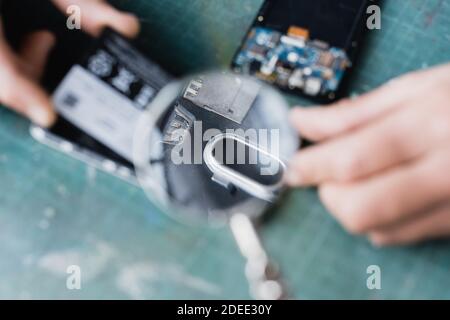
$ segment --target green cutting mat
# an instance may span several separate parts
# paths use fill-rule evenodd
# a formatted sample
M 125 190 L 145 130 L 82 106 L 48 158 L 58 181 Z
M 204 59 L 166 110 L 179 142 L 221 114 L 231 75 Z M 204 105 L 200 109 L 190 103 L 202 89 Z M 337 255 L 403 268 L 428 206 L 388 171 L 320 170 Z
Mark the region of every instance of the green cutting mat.
M 249 298 L 242 260 L 228 229 L 215 230 L 187 227 L 174 222 L 152 206 L 140 190 L 36 143 L 28 136 L 28 122 L 5 110 L 0 110 L 0 298 L 141 298 L 156 299 L 179 298 Z M 314 190 L 293 191 L 263 230 L 263 236 L 269 250 L 282 269 L 292 295 L 297 298 L 450 298 L 450 243 L 442 242 L 407 248 L 375 249 L 364 239 L 350 236 L 330 217 L 320 203 Z M 143 32 L 140 41 L 149 54 L 169 69 L 182 73 L 208 67 L 227 66 L 257 10 L 262 0 L 193 0 L 187 1 L 123 0 L 115 2 L 120 6 L 135 12 L 141 17 Z M 402 73 L 448 61 L 450 56 L 450 0 L 386 0 L 383 10 L 382 30 L 371 32 L 352 86 L 355 93 L 365 92 Z M 380 265 L 382 273 L 382 290 L 369 291 L 366 286 L 366 267 L 373 264 Z M 80 265 L 82 272 L 82 290 L 66 290 L 66 267 L 73 264 Z

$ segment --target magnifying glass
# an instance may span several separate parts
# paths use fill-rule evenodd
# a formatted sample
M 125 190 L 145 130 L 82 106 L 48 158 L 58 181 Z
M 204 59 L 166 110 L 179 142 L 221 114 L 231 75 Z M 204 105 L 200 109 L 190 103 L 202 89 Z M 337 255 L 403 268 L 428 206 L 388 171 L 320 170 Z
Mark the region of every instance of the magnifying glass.
M 176 220 L 189 224 L 205 224 L 213 226 L 229 226 L 241 252 L 246 260 L 246 272 L 252 296 L 257 299 L 283 299 L 287 297 L 286 289 L 275 266 L 271 262 L 258 234 L 257 226 L 265 212 L 275 204 L 285 190 L 283 179 L 287 160 L 299 149 L 300 141 L 297 133 L 288 125 L 288 104 L 276 90 L 253 79 L 225 71 L 217 71 L 192 76 L 170 84 L 161 90 L 140 120 L 134 135 L 133 158 L 139 183 L 152 201 L 158 204 Z

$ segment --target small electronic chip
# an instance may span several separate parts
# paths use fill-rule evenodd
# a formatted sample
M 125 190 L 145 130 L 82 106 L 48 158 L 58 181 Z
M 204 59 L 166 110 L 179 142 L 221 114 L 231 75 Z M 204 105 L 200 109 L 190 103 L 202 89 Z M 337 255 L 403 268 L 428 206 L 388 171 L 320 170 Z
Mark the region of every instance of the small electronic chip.
M 307 40 L 309 37 L 309 30 L 295 26 L 291 26 L 287 32 L 288 36 L 301 38 L 302 39 Z
M 323 52 L 319 55 L 318 64 L 324 67 L 328 68 L 332 68 L 335 58 L 332 53 L 328 52 L 330 51 L 326 51 L 324 52 Z
M 188 135 L 191 128 L 196 118 L 184 108 L 180 105 L 176 104 L 175 108 L 168 121 L 164 134 L 162 142 L 168 144 L 173 145 L 177 145 L 183 143 Z

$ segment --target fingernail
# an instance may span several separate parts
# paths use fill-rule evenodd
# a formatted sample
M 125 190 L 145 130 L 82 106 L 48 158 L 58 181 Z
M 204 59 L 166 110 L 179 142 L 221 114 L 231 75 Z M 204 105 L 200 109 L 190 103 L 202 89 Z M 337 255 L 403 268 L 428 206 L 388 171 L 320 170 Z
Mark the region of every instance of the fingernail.
M 290 110 L 289 118 L 291 122 L 291 123 L 296 124 L 300 123 L 304 123 L 305 120 L 304 119 L 308 117 L 309 120 L 311 114 L 314 116 L 314 113 L 311 113 L 311 112 L 312 109 L 308 108 L 308 109 L 301 107 L 296 107 Z
M 290 110 L 290 112 L 294 114 L 301 115 L 306 113 L 310 113 L 317 110 L 322 110 L 322 107 L 319 105 L 311 105 L 313 106 L 303 107 L 295 107 Z
M 301 180 L 300 180 L 296 177 L 292 175 L 287 175 L 286 177 L 285 175 L 284 183 L 288 186 L 293 187 L 297 187 L 301 186 Z
M 302 112 L 301 108 L 296 107 L 296 108 L 291 109 L 290 111 L 290 115 L 292 118 L 296 118 L 300 116 Z
M 34 106 L 27 109 L 27 114 L 31 121 L 36 124 L 43 127 L 48 127 L 52 125 L 54 123 L 55 119 L 55 115 L 53 112 L 46 108 L 38 106 Z
M 369 240 L 372 245 L 373 246 L 377 248 L 381 248 L 385 246 L 386 244 L 384 240 L 383 242 L 383 239 L 379 237 L 373 236 L 369 236 Z
M 300 175 L 298 172 L 291 170 L 288 169 L 284 175 L 283 177 L 283 181 L 286 185 L 294 187 L 295 186 L 301 186 L 302 184 L 302 180 Z
M 124 35 L 125 34 L 129 37 L 133 38 L 137 36 L 139 34 L 140 30 L 140 25 L 139 18 L 135 15 L 131 13 L 123 13 L 123 17 L 128 21 L 122 25 L 124 25 L 128 26 L 127 27 L 124 31 Z

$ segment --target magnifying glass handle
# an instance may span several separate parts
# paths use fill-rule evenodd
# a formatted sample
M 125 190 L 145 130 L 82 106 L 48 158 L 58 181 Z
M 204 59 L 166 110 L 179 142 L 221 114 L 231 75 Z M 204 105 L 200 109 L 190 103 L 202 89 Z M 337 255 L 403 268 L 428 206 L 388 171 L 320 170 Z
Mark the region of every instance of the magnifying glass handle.
M 247 214 L 237 213 L 230 217 L 230 227 L 239 248 L 246 261 L 246 267 L 245 272 L 249 283 L 251 295 L 256 299 L 271 300 L 283 300 L 288 298 L 286 290 L 276 266 L 270 260 L 266 251 L 263 246 L 254 223 Z

